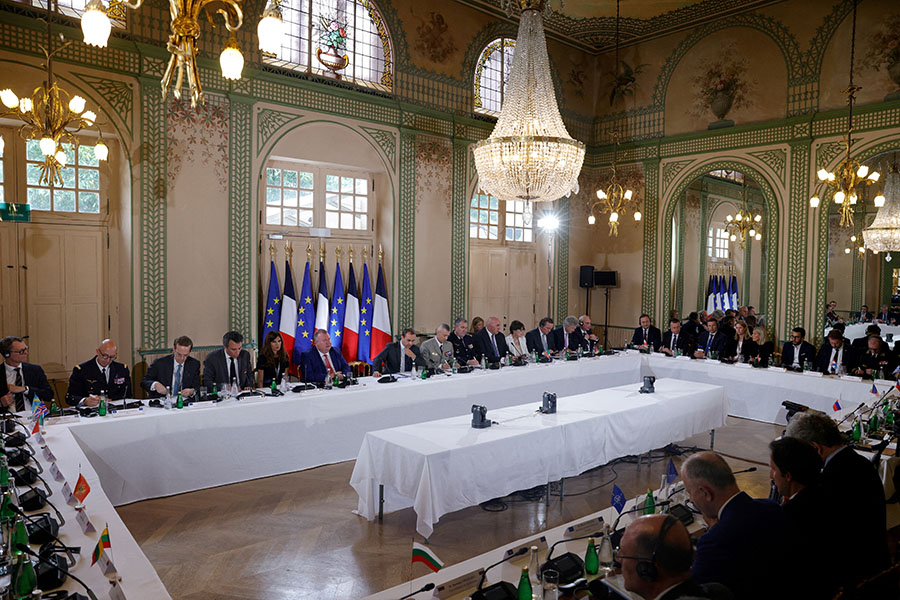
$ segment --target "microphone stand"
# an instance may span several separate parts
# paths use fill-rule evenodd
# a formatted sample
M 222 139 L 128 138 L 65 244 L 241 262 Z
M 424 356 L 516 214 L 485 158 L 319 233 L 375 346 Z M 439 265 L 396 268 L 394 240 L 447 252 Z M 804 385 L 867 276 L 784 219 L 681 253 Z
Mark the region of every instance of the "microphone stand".
M 37 494 L 42 497 L 45 503 L 51 507 L 54 511 L 59 521 L 60 527 L 64 526 L 66 522 L 64 518 L 60 512 L 54 504 L 50 502 L 46 495 L 43 494 L 41 490 L 35 488 L 29 484 L 24 484 L 29 488 Z
M 46 559 L 35 552 L 27 545 L 22 543 L 16 543 L 16 549 L 36 558 L 41 563 L 49 565 L 55 569 L 61 574 L 69 577 L 81 585 L 88 594 L 91 600 L 97 600 L 97 598 L 93 591 L 80 579 L 72 574 L 66 569 L 62 569 L 55 563 Z
M 489 570 L 515 557 L 525 554 L 528 550 L 527 546 L 519 549 L 516 553 L 506 557 L 499 561 L 491 565 L 482 571 L 481 578 L 477 587 L 477 591 L 481 591 L 485 582 L 486 574 Z
M 401 597 L 397 600 L 404 600 L 422 592 L 426 592 L 431 590 L 435 588 L 435 584 L 429 582 L 417 591 L 411 593 Z
M 36 519 L 23 511 L 12 503 L 8 503 L 13 512 L 26 519 L 46 533 L 49 537 L 60 545 L 64 550 L 70 563 L 69 566 L 73 567 L 77 562 L 72 552 L 70 547 L 63 543 L 58 537 L 54 535 Z

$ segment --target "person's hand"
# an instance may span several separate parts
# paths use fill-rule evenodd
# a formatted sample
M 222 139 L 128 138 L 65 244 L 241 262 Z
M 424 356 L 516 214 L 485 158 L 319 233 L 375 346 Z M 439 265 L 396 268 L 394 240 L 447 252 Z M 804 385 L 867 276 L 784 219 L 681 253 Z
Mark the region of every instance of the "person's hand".
M 378 371 L 374 371 L 372 374 L 372 377 L 376 378 L 380 378 L 382 375 L 383 374 Z
M 12 393 L 8 393 L 0 398 L 0 404 L 4 407 L 8 407 L 14 404 L 14 399 Z
M 90 395 L 83 400 L 84 405 L 88 407 L 95 407 L 99 405 L 100 401 L 100 397 L 96 395 Z
M 660 351 L 668 355 L 672 355 L 672 350 L 666 347 L 661 347 Z
M 467 365 L 472 366 L 478 366 L 479 364 L 479 362 L 478 361 L 474 359 L 470 359 L 467 363 Z
M 694 357 L 697 358 L 705 358 L 705 352 L 702 350 L 696 350 L 694 353 Z
M 441 364 L 441 368 L 446 371 L 447 370 L 451 370 L 452 368 L 449 363 L 447 363 L 446 361 Z
M 153 386 L 152 386 L 154 391 L 161 395 L 166 395 L 168 391 L 166 387 L 164 386 L 159 382 L 154 382 Z
M 417 358 L 416 357 L 413 351 L 408 347 L 406 347 L 405 349 L 404 347 L 404 352 L 407 357 L 413 359 Z
M 8 386 L 8 390 L 9 392 L 14 394 L 23 393 L 26 391 L 26 387 L 9 384 Z
M 194 396 L 195 392 L 196 391 L 192 388 L 186 388 L 181 390 L 182 396 L 185 397 L 190 397 Z

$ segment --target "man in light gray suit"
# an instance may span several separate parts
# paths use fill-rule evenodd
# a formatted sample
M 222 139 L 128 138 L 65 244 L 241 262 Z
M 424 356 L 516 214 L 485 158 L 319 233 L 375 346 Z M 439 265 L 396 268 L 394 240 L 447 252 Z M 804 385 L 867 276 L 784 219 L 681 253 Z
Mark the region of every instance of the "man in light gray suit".
M 442 324 L 437 327 L 434 337 L 421 344 L 420 348 L 421 358 L 425 361 L 426 368 L 433 369 L 442 369 L 447 370 L 451 368 L 449 363 L 453 358 L 453 349 L 448 340 L 450 332 L 450 326 L 447 324 Z

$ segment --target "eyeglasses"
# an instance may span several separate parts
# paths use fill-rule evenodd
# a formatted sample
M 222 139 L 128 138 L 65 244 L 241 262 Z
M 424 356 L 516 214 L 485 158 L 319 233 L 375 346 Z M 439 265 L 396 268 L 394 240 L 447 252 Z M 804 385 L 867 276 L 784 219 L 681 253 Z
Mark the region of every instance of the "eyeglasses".
M 613 551 L 613 564 L 615 568 L 622 568 L 621 559 L 628 559 L 640 561 L 645 561 L 650 559 L 643 557 L 638 557 L 623 555 L 620 554 L 620 547 L 616 546 Z
M 117 354 L 111 355 L 106 354 L 101 352 L 100 357 L 106 360 L 114 360 L 117 358 Z
M 12 353 L 19 354 L 26 354 L 29 350 L 28 346 L 20 350 L 13 350 L 9 351 Z

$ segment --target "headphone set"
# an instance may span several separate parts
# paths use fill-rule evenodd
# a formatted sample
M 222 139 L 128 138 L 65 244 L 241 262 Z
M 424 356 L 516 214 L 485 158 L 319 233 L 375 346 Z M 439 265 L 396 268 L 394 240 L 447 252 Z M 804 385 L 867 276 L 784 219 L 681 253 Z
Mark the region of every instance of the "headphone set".
M 654 582 L 658 580 L 659 576 L 659 569 L 656 562 L 661 559 L 668 564 L 672 564 L 673 570 L 680 571 L 690 567 L 690 561 L 685 564 L 677 551 L 664 546 L 664 540 L 668 532 L 680 521 L 668 514 L 663 522 L 658 536 L 655 542 L 652 553 L 650 558 L 638 561 L 636 565 L 636 574 L 643 580 L 649 582 Z

